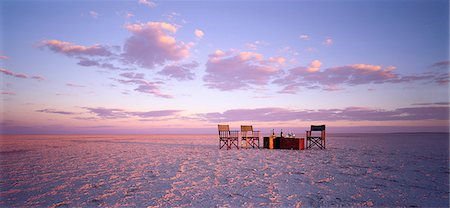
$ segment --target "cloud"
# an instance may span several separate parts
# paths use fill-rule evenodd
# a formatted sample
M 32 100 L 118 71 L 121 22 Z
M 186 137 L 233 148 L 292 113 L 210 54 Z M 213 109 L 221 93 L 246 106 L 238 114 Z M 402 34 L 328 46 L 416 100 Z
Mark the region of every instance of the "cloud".
M 20 73 L 17 73 L 13 75 L 16 77 L 21 78 L 28 78 L 28 75 Z
M 17 94 L 13 92 L 3 91 L 0 93 L 3 95 L 15 95 Z
M 317 49 L 316 49 L 312 47 L 309 47 L 304 50 L 311 53 L 316 52 L 317 52 Z
M 430 66 L 429 68 L 437 67 L 438 68 L 444 68 L 448 69 L 449 65 L 450 67 L 450 62 L 449 60 L 446 60 L 442 61 L 436 62 L 431 65 Z
M 127 113 L 124 110 L 111 108 L 94 108 L 87 107 L 83 108 L 86 109 L 89 113 L 94 114 L 98 117 L 102 118 L 103 119 L 112 119 L 127 118 L 129 117 Z
M 190 56 L 190 49 L 195 43 L 186 43 L 182 41 L 177 41 L 173 35 L 177 32 L 177 26 L 169 23 L 161 22 L 146 22 L 148 23 L 128 24 L 124 27 L 133 34 L 126 40 L 123 47 L 115 46 L 106 46 L 98 44 L 89 46 L 79 45 L 69 42 L 57 40 L 44 40 L 40 42 L 39 47 L 48 49 L 54 52 L 78 59 L 78 65 L 88 67 L 93 66 L 113 70 L 133 70 L 133 68 L 126 68 L 118 65 L 131 66 L 136 65 L 145 68 L 152 69 L 158 66 L 163 66 L 168 62 L 180 61 Z
M 94 66 L 110 70 L 134 70 L 131 68 L 119 67 L 113 64 L 123 61 L 119 54 L 115 54 L 120 50 L 120 46 L 105 46 L 97 44 L 91 46 L 75 45 L 74 43 L 57 40 L 43 40 L 39 45 L 40 48 L 47 48 L 53 52 L 62 54 L 72 58 L 78 59 L 78 65 L 86 67 Z
M 375 109 L 360 107 L 350 107 L 342 109 L 330 109 L 308 110 L 296 110 L 281 108 L 268 108 L 246 109 L 238 109 L 228 110 L 222 113 L 216 112 L 197 115 L 202 119 L 211 122 L 221 123 L 222 122 L 248 121 L 259 122 L 290 121 L 405 121 L 409 120 L 413 121 L 430 120 L 449 120 L 449 107 L 434 107 L 416 107 L 400 108 L 393 110 Z
M 110 70 L 121 70 L 126 71 L 133 70 L 132 68 L 128 68 L 120 67 L 116 66 L 111 63 L 112 60 L 94 60 L 83 57 L 78 57 L 79 61 L 77 64 L 81 66 L 87 67 L 94 66 Z M 110 63 L 103 63 L 101 62 L 106 62 L 108 61 Z
M 85 86 L 72 83 L 66 83 L 66 86 L 71 87 L 77 87 L 82 88 L 80 87 L 85 87 Z
M 271 63 L 280 64 L 280 65 L 285 63 L 286 61 L 287 60 L 283 57 L 280 56 L 276 57 L 269 57 L 268 61 L 267 59 L 268 63 Z
M 157 6 L 156 3 L 152 2 L 154 1 L 148 0 L 138 0 L 138 3 L 141 4 L 142 4 L 150 8 L 155 8 Z
M 127 72 L 125 73 L 120 74 L 120 76 L 131 79 L 144 79 L 145 74 L 141 73 Z
M 129 19 L 130 18 L 136 16 L 131 12 L 126 12 L 125 14 L 125 18 Z
M 73 117 L 73 119 L 82 120 L 89 121 L 94 120 L 98 120 L 98 118 L 96 117 Z
M 298 53 L 296 50 L 289 46 L 287 46 L 282 48 L 281 48 L 277 50 L 277 53 L 280 54 L 285 54 L 283 55 L 294 57 L 299 55 L 299 51 Z
M 8 57 L 6 56 L 0 55 L 0 59 L 8 59 Z
M 0 72 L 1 72 L 6 75 L 12 76 L 14 77 L 26 79 L 30 76 L 22 73 L 16 73 L 6 69 L 2 68 L 0 68 Z M 35 75 L 30 77 L 33 79 L 39 80 L 42 81 L 40 80 L 45 80 L 45 78 L 39 75 Z
M 99 14 L 98 13 L 94 11 L 90 11 L 89 14 L 92 18 L 97 18 Z
M 205 85 L 211 88 L 215 88 L 223 91 L 249 88 L 253 86 L 259 86 L 266 85 L 271 78 L 279 71 L 272 61 L 264 59 L 262 54 L 251 52 L 240 52 L 232 50 L 224 52 L 218 49 L 215 53 L 210 54 L 206 66 L 206 75 L 202 78 L 206 83 Z
M 328 37 L 324 40 L 323 44 L 329 46 L 333 44 L 334 42 L 334 40 L 332 38 Z
M 3 68 L 0 68 L 0 72 L 2 72 L 2 73 L 7 75 L 14 76 L 15 72 L 14 74 L 13 72 Z
M 201 38 L 204 36 L 204 32 L 202 30 L 196 29 L 195 29 L 194 33 L 196 37 Z
M 192 63 L 184 64 L 176 65 L 178 64 L 169 65 L 165 66 L 158 74 L 159 74 L 174 78 L 180 81 L 187 80 L 193 80 L 195 75 L 195 74 L 191 71 L 197 67 L 198 67 L 198 63 L 194 61 Z
M 146 118 L 150 118 L 167 117 L 174 116 L 178 113 L 182 111 L 179 110 L 170 110 L 148 111 L 141 112 L 131 111 L 127 111 L 122 109 L 112 108 L 107 108 L 99 107 L 95 108 L 89 107 L 84 107 L 89 113 L 94 114 L 98 117 L 102 118 L 103 119 L 120 119 L 133 117 Z
M 193 46 L 192 42 L 187 44 L 181 41 L 177 42 L 175 38 L 169 34 L 176 33 L 177 27 L 169 23 L 161 22 L 146 22 L 148 23 L 136 24 L 130 24 L 126 25 L 126 29 L 132 33 L 132 36 L 127 39 L 124 45 L 124 52 L 123 54 L 124 62 L 136 64 L 145 68 L 152 69 L 158 65 L 163 65 L 168 61 L 178 61 L 188 57 L 190 53 L 189 49 Z
M 245 47 L 250 50 L 256 50 L 261 46 L 267 46 L 268 44 L 267 42 L 256 40 L 258 41 L 252 42 L 254 43 L 249 43 L 245 44 Z
M 284 87 L 280 92 L 283 93 L 296 93 L 301 86 L 308 89 L 319 89 L 331 91 L 342 89 L 340 86 L 353 86 L 367 84 L 400 83 L 405 83 L 419 81 L 423 81 L 435 83 L 442 85 L 448 84 L 449 77 L 448 74 L 440 73 L 432 71 L 417 74 L 401 76 L 395 72 L 396 67 L 392 66 L 384 67 L 380 65 L 362 64 L 356 64 L 341 66 L 327 68 L 323 70 L 319 70 L 322 64 L 319 60 L 315 60 L 307 67 L 297 67 L 289 69 L 286 75 L 272 82 Z
M 167 18 L 167 20 L 172 21 L 173 21 L 177 18 L 176 17 L 180 16 L 180 14 L 176 12 L 170 12 L 168 13 L 163 15 L 163 17 Z
M 178 112 L 182 112 L 179 110 L 160 110 L 158 111 L 137 112 L 129 112 L 129 114 L 135 116 L 143 118 L 147 118 L 160 117 L 172 116 L 178 113 Z
M 36 112 L 48 113 L 55 114 L 70 115 L 74 115 L 79 113 L 70 112 L 66 111 L 61 111 L 53 109 L 42 109 L 40 110 L 36 110 Z
M 310 38 L 310 36 L 305 34 L 303 34 L 298 37 L 302 40 L 309 40 Z
M 4 73 L 3 74 L 19 78 L 28 78 L 28 76 L 24 74 L 20 73 L 15 73 L 6 69 L 2 68 L 0 68 L 0 72 Z
M 450 105 L 450 102 L 436 102 L 432 103 L 415 103 L 411 105 L 415 105 L 426 106 L 435 105 L 443 105 L 447 106 Z
M 41 81 L 45 80 L 45 78 L 39 75 L 35 75 L 30 78 L 35 79 Z
M 315 72 L 319 71 L 322 64 L 319 60 L 313 60 L 310 64 L 307 70 L 309 72 Z
M 134 89 L 135 91 L 148 94 L 152 94 L 159 97 L 166 98 L 174 98 L 170 95 L 165 94 L 160 91 L 160 87 L 159 85 L 163 83 L 159 82 L 151 82 L 141 79 L 131 79 L 127 80 L 117 79 L 118 82 L 124 84 L 128 84 L 137 85 L 137 88 Z
M 74 43 L 61 41 L 59 40 L 42 40 L 41 43 L 40 47 L 43 48 L 47 48 L 52 51 L 57 53 L 61 53 L 68 56 L 93 56 L 106 57 L 111 56 L 113 55 L 111 51 L 106 46 L 98 45 L 98 44 L 90 46 L 74 45 Z

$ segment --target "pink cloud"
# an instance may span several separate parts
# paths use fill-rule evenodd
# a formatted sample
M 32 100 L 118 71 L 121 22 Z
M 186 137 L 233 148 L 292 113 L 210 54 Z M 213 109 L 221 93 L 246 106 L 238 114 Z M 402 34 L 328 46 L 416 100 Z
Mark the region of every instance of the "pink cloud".
M 154 1 L 148 0 L 138 0 L 138 3 L 146 6 L 150 8 L 155 8 L 157 6 L 156 3 L 152 2 Z
M 324 40 L 323 44 L 329 46 L 333 44 L 334 42 L 334 40 L 332 38 L 328 37 Z
M 319 60 L 313 60 L 310 64 L 307 70 L 309 72 L 315 72 L 319 71 L 322 64 Z
M 16 74 L 14 73 L 13 72 L 3 68 L 0 68 L 0 72 L 3 72 L 1 73 L 8 75 L 13 76 Z
M 130 68 L 119 67 L 115 65 L 117 62 L 121 62 L 122 60 L 119 55 L 112 52 L 115 51 L 120 51 L 120 46 L 106 46 L 98 45 L 89 46 L 75 45 L 74 43 L 66 42 L 58 40 L 45 40 L 40 42 L 40 48 L 47 48 L 52 51 L 56 53 L 60 53 L 64 55 L 78 59 L 78 65 L 87 67 L 94 66 L 101 68 L 112 70 L 134 70 Z
M 132 12 L 127 12 L 125 15 L 126 18 L 128 19 L 135 16 Z
M 380 65 L 362 64 L 356 64 L 327 68 L 323 70 L 320 70 L 321 62 L 315 59 L 308 67 L 296 67 L 288 70 L 288 72 L 285 76 L 278 79 L 273 82 L 284 87 L 285 88 L 279 92 L 286 93 L 294 93 L 301 87 L 312 89 L 321 89 L 329 91 L 340 90 L 345 85 L 350 86 L 368 84 L 397 83 L 401 83 L 419 81 L 426 81 L 441 84 L 448 84 L 448 75 L 435 72 L 428 72 L 417 74 L 402 76 L 396 73 L 395 72 L 396 67 L 390 66 L 384 67 Z
M 376 109 L 361 107 L 350 107 L 342 109 L 296 110 L 280 108 L 269 108 L 247 109 L 238 109 L 228 110 L 222 113 L 216 112 L 204 114 L 200 114 L 199 117 L 206 121 L 219 123 L 222 122 L 247 121 L 262 122 L 285 121 L 359 121 L 401 121 L 412 120 L 416 121 L 425 120 L 449 120 L 449 106 L 431 106 L 427 107 L 412 107 L 400 108 L 393 110 Z
M 249 88 L 253 85 L 266 85 L 271 78 L 273 76 L 279 72 L 278 68 L 271 61 L 264 59 L 262 54 L 251 52 L 239 52 L 230 50 L 225 52 L 219 50 L 209 55 L 208 61 L 206 65 L 206 74 L 203 79 L 209 88 L 215 88 L 221 90 L 231 90 Z
M 145 68 L 153 69 L 157 65 L 163 65 L 168 61 L 178 61 L 189 56 L 189 50 L 193 43 L 187 44 L 176 40 L 173 36 L 169 35 L 174 33 L 177 31 L 177 27 L 169 23 L 161 22 L 148 22 L 141 24 L 129 24 L 125 27 L 132 33 L 131 37 L 127 39 L 124 45 L 124 49 L 123 58 L 126 63 L 133 63 Z
M 2 68 L 0 68 L 0 72 L 4 73 L 3 74 L 19 78 L 21 78 L 25 79 L 29 78 L 29 76 L 25 74 L 21 73 L 16 73 L 6 69 Z M 38 75 L 30 77 L 33 79 L 42 80 L 45 79 L 41 76 Z M 39 79 L 38 78 L 39 76 Z
M 0 56 L 0 59 L 8 59 L 8 57 L 6 56 Z
M 21 78 L 28 78 L 28 75 L 20 73 L 17 73 L 13 75 L 16 77 Z
M 66 42 L 58 40 L 45 40 L 41 42 L 41 47 L 47 48 L 55 52 L 65 54 L 63 55 L 72 56 L 100 56 L 107 57 L 113 55 L 110 51 L 106 46 L 96 45 L 89 46 L 75 45 L 74 44 L 70 42 Z
M 195 29 L 194 33 L 196 37 L 201 38 L 204 36 L 204 32 L 203 31 L 199 29 Z
M 180 81 L 185 80 L 193 80 L 195 74 L 191 71 L 197 67 L 198 67 L 198 63 L 194 61 L 192 63 L 176 65 L 177 64 L 169 65 L 165 66 L 158 74 L 160 74 L 168 76 L 176 79 Z

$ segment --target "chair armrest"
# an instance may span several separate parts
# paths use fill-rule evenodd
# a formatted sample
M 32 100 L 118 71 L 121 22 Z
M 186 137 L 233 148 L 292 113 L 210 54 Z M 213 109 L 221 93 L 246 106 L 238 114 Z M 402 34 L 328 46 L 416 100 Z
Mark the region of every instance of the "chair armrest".
M 253 136 L 259 137 L 260 135 L 260 131 L 253 131 L 252 134 L 253 132 Z
M 230 137 L 239 137 L 239 131 L 237 130 L 232 130 L 228 131 L 230 132 Z
M 311 135 L 311 131 L 308 131 L 307 129 L 306 133 L 306 137 L 310 137 Z

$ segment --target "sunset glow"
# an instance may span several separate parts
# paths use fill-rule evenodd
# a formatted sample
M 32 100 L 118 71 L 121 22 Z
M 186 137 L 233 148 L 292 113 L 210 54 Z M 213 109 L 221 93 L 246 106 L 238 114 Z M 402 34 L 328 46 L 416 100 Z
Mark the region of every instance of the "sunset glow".
M 244 124 L 252 125 L 266 134 L 273 128 L 302 133 L 312 124 L 326 124 L 330 132 L 449 131 L 449 104 L 448 1 L 280 1 L 137 1 L 4 1 L 0 3 L 2 17 L 0 55 L 0 71 L 2 108 L 1 131 L 7 134 L 38 133 L 216 133 L 217 124 L 228 124 L 235 129 Z

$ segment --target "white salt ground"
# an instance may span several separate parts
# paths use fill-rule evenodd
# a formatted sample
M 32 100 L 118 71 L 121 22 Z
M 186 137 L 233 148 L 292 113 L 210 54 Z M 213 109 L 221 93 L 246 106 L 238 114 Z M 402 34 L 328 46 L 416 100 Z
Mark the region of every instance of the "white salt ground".
M 51 207 L 90 207 L 94 206 L 121 207 L 135 206 L 142 207 L 257 207 L 318 207 L 363 207 L 449 207 L 449 134 L 329 134 L 326 151 L 317 149 L 300 151 L 290 150 L 245 149 L 219 150 L 217 135 L 78 135 L 2 136 L 0 152 L 0 207 L 46 206 Z

